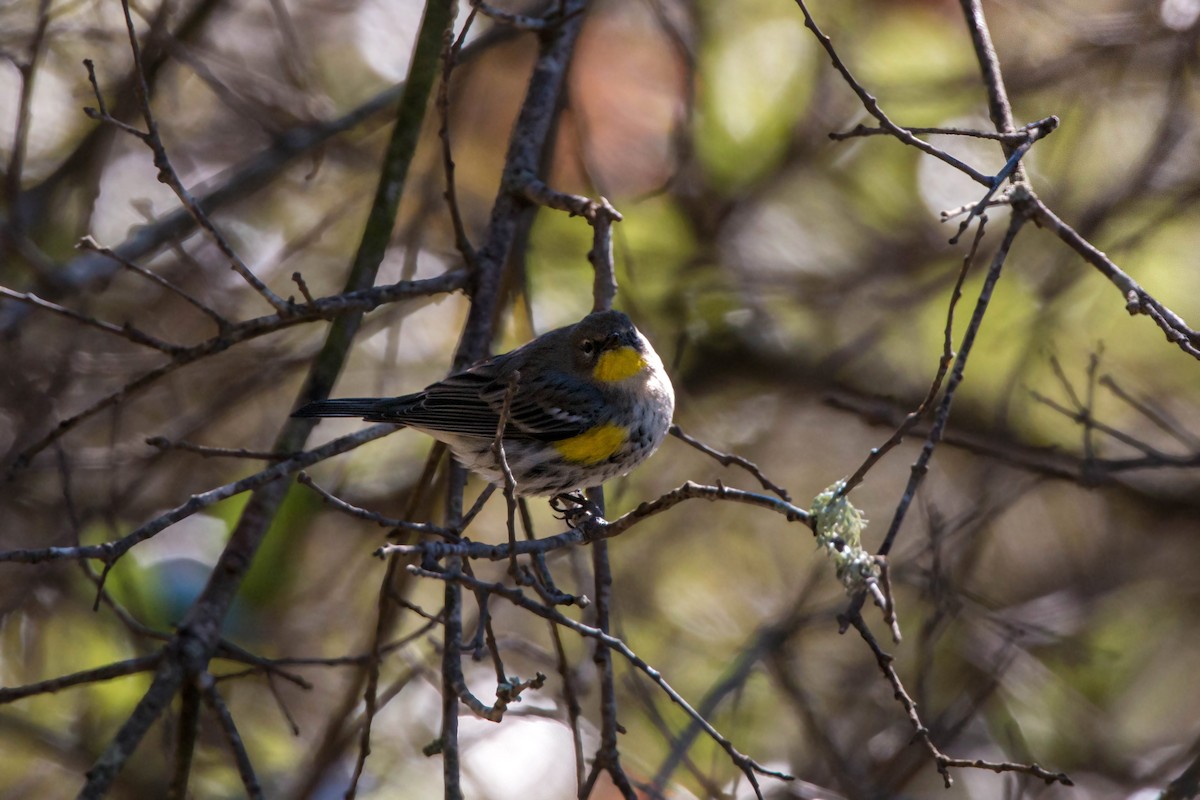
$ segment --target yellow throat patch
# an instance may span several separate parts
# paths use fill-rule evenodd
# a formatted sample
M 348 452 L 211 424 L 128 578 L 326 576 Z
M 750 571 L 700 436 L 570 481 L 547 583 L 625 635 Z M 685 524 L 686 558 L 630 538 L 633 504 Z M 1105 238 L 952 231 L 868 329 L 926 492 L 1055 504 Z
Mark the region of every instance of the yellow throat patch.
M 552 443 L 555 448 L 566 461 L 581 465 L 592 465 L 601 463 L 617 452 L 626 440 L 628 432 L 626 428 L 612 423 L 604 423 L 576 436 Z
M 634 376 L 647 366 L 647 362 L 641 354 L 631 346 L 623 346 L 618 348 L 601 353 L 593 370 L 593 377 L 600 382 L 618 382 Z

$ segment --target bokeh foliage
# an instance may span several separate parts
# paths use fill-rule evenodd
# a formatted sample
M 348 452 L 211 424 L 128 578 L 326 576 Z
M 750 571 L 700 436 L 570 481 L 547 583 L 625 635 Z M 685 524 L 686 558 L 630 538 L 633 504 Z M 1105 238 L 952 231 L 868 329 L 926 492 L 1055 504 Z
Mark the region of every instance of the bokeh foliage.
M 906 641 L 893 649 L 901 675 L 945 751 L 965 757 L 1036 762 L 1072 774 L 1074 790 L 1028 779 L 970 772 L 946 792 L 862 641 L 836 632 L 846 600 L 805 529 L 755 509 L 693 500 L 613 541 L 616 632 L 696 706 L 752 647 L 756 664 L 708 716 L 744 753 L 848 797 L 1122 797 L 1163 786 L 1187 766 L 1200 719 L 1196 468 L 1161 466 L 1113 474 L 1087 468 L 1084 428 L 1034 395 L 1068 405 L 1073 390 L 1103 423 L 1172 456 L 1200 454 L 1200 369 L 1144 318 L 1130 317 L 1119 292 L 1049 234 L 1027 229 L 1013 251 L 973 353 L 943 445 L 890 561 Z M 577 48 L 548 182 L 560 190 L 607 196 L 626 218 L 615 228 L 620 300 L 668 361 L 679 396 L 677 423 L 701 440 L 752 459 L 801 504 L 854 468 L 924 394 L 940 356 L 948 297 L 965 251 L 938 212 L 979 199 L 981 189 L 944 165 L 883 136 L 831 141 L 827 135 L 869 120 L 788 1 L 608 1 L 594 4 Z M 1200 319 L 1200 121 L 1196 69 L 1199 8 L 1185 0 L 984 4 L 1020 125 L 1056 113 L 1063 125 L 1025 160 L 1038 195 L 1187 321 Z M 54 2 L 33 90 L 25 167 L 4 194 L 0 284 L 185 344 L 210 336 L 211 322 L 170 293 L 127 271 L 68 283 L 82 235 L 111 246 L 177 208 L 140 144 L 79 112 L 94 103 L 80 59 L 91 58 L 111 108 L 128 101 L 130 60 L 119 9 L 111 3 Z M 167 150 L 187 185 L 215 186 L 295 131 L 344 114 L 401 78 L 421 12 L 417 2 L 233 3 L 172 2 L 162 24 L 172 33 L 150 83 Z M 254 472 L 258 464 L 151 447 L 146 436 L 262 451 L 273 441 L 325 326 L 312 324 L 256 340 L 183 369 L 77 428 L 0 490 L 0 549 L 115 539 L 188 496 Z M 330 511 L 295 486 L 226 628 L 229 639 L 264 657 L 334 657 L 365 652 L 375 623 L 382 530 Z M 249 265 L 280 295 L 298 294 L 289 276 L 300 271 L 315 295 L 339 288 L 376 182 L 388 117 L 380 113 L 238 192 L 213 215 Z M 812 4 L 844 61 L 903 125 L 989 128 L 983 86 L 957 4 L 935 0 L 860 0 Z M 269 797 L 339 797 L 354 761 L 358 667 L 294 666 L 312 689 L 258 676 L 228 683 L 227 694 Z M 157 355 L 62 318 L 7 306 L 0 383 L 0 448 L 11 453 L 156 363 Z M 77 564 L 0 565 L 0 684 L 12 687 L 153 651 L 105 606 L 93 612 L 94 585 Z M 66 797 L 139 696 L 145 679 L 131 677 L 0 706 L 0 796 Z M 481 237 L 534 50 L 530 33 L 482 33 L 452 81 L 450 122 L 461 208 L 470 236 Z M 554 679 L 499 724 L 463 721 L 469 797 L 572 796 L 570 741 Z M 590 230 L 580 220 L 541 210 L 507 275 L 499 351 L 578 317 L 591 307 Z M 467 306 L 458 295 L 385 307 L 368 316 L 337 394 L 395 394 L 418 389 L 447 370 Z M 436 651 L 425 635 L 387 661 L 383 683 L 397 692 L 377 720 L 363 797 L 436 796 L 441 767 L 420 750 L 437 736 Z M 238 512 L 234 499 L 136 548 L 109 579 L 113 596 L 143 624 L 166 632 L 202 583 Z M 436 114 L 431 114 L 380 281 L 435 275 L 459 262 L 444 202 Z M 317 481 L 358 505 L 396 516 L 407 509 L 430 443 L 402 431 L 312 470 Z M 190 234 L 137 259 L 234 319 L 269 311 L 200 235 Z M 685 718 L 619 660 L 625 766 L 638 781 L 655 775 Z M 756 485 L 671 439 L 649 465 L 609 487 L 611 516 L 689 480 Z M 37 2 L 18 0 L 0 9 L 0 157 L 10 171 L 21 83 L 16 69 L 36 28 Z M 493 599 L 495 622 L 514 673 L 554 672 L 545 624 Z M 919 436 L 892 453 L 854 495 L 878 544 L 919 446 Z M 156 796 L 170 767 L 171 724 L 144 742 L 115 796 Z M 680 797 L 729 788 L 737 772 L 701 739 L 671 789 Z M 238 796 L 239 784 L 218 736 L 204 724 L 193 796 Z M 937 137 L 938 144 L 989 173 L 1004 163 L 997 143 Z M 594 736 L 595 696 L 589 646 L 567 639 L 584 690 L 585 736 Z M 568 551 L 550 560 L 565 589 L 585 592 L 586 555 Z M 473 529 L 473 539 L 504 540 L 503 503 L 494 500 Z M 1144 451 L 1093 431 L 1094 456 L 1125 459 Z M 441 586 L 404 584 L 410 601 L 436 612 Z M 979 262 L 991 255 L 1007 212 L 993 209 Z M 561 524 L 535 502 L 536 532 L 557 533 Z M 322 441 L 359 423 L 332 420 L 317 430 Z M 978 264 L 964 287 L 967 309 L 983 278 Z M 1109 385 L 1176 422 L 1161 425 Z M 424 619 L 401 617 L 393 638 L 421 629 Z M 489 697 L 487 664 L 468 680 Z M 773 626 L 786 633 L 764 646 L 758 633 Z M 163 7 L 142 5 L 145 28 Z M 504 564 L 478 568 L 499 581 Z

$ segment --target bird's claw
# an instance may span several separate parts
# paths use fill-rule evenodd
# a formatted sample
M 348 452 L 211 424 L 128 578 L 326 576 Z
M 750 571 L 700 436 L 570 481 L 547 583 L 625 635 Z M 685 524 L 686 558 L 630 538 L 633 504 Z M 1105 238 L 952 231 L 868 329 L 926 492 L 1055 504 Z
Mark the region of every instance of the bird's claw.
M 602 516 L 600 509 L 579 490 L 574 491 L 555 494 L 550 500 L 550 507 L 561 516 L 557 517 L 564 521 L 573 529 L 589 518 L 598 518 Z

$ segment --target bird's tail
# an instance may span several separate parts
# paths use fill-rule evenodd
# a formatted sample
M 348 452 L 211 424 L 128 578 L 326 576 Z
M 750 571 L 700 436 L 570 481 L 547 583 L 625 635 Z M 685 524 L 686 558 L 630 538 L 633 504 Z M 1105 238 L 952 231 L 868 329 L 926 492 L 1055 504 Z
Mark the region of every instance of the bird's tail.
M 344 398 L 311 402 L 293 412 L 291 416 L 296 417 L 340 417 L 363 418 L 377 416 L 386 399 L 376 398 Z

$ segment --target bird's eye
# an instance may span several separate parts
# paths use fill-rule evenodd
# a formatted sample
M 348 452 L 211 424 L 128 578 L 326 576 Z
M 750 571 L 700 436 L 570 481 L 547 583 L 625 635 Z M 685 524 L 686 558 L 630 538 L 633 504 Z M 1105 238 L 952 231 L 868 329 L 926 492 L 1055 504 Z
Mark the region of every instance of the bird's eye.
M 582 351 L 586 356 L 590 356 L 594 354 L 596 350 L 596 342 L 592 340 L 584 340 L 580 346 Z

